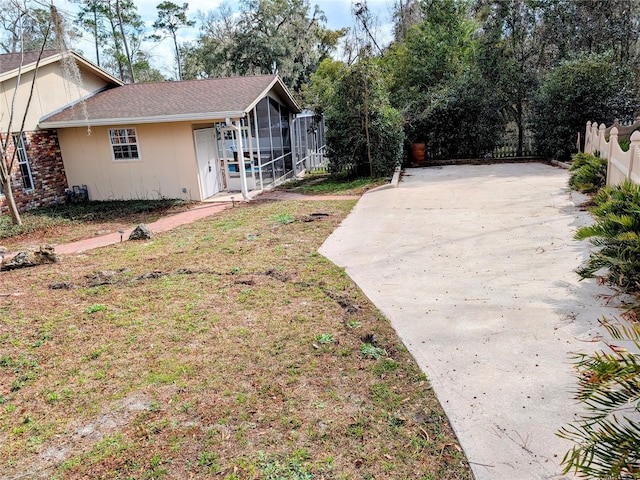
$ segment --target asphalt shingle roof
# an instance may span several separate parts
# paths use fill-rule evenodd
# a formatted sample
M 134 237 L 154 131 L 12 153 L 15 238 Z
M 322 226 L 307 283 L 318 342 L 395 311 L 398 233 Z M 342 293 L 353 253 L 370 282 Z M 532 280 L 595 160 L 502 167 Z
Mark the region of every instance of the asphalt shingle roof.
M 178 117 L 200 117 L 209 114 L 231 112 L 247 112 L 272 84 L 278 84 L 276 75 L 260 75 L 256 76 L 221 78 L 187 81 L 129 84 L 106 90 L 86 99 L 85 104 L 87 116 L 85 118 L 84 108 L 71 107 L 43 119 L 44 124 L 79 122 L 94 124 L 113 120 L 128 121 L 126 120 L 155 119 L 160 121 Z
M 26 66 L 36 62 L 40 51 L 35 52 L 15 53 L 0 54 L 0 75 L 16 69 L 21 66 Z M 40 60 L 59 54 L 59 50 L 45 50 Z

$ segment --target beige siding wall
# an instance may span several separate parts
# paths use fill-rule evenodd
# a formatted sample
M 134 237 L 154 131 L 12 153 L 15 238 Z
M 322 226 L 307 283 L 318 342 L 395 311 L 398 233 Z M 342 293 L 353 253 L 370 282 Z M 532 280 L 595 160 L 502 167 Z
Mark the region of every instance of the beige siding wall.
M 28 115 L 24 130 L 29 131 L 35 130 L 41 117 L 54 111 L 106 86 L 107 82 L 96 76 L 87 70 L 80 70 L 82 80 L 80 85 L 67 81 L 63 78 L 59 62 L 43 66 L 39 69 Z M 19 131 L 23 113 L 27 103 L 30 92 L 34 71 L 22 75 L 16 99 L 14 119 L 12 125 L 11 131 Z M 16 77 L 0 83 L 0 128 L 6 132 L 16 85 Z
M 137 161 L 114 161 L 108 133 L 109 127 L 94 127 L 88 136 L 86 128 L 67 128 L 57 130 L 69 186 L 87 184 L 90 200 L 179 198 L 189 200 L 201 200 L 193 132 L 190 122 L 175 123 L 131 125 L 118 125 L 113 128 L 135 127 L 141 159 Z M 186 188 L 186 193 L 182 193 L 182 188 Z

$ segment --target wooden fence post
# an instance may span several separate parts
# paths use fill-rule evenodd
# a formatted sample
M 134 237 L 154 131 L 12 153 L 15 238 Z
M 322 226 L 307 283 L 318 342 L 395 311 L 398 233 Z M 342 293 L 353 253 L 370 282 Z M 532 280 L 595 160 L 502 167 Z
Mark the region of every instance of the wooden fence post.
M 591 121 L 587 121 L 585 133 L 584 143 L 584 147 L 583 151 L 587 154 L 591 154 L 592 152 L 592 148 L 591 142 L 592 144 L 591 135 Z
M 612 167 L 616 167 L 613 164 L 612 159 L 614 147 L 618 145 L 618 131 L 617 127 L 613 127 L 610 131 L 608 146 L 609 147 L 606 152 L 606 157 L 608 161 L 607 169 L 607 173 L 606 184 L 609 185 L 611 181 L 611 177 Z M 602 139 L 606 145 L 605 132 L 605 125 L 601 124 L 600 128 L 600 132 Z
M 606 127 L 604 123 L 603 123 L 599 125 L 598 136 L 598 146 L 597 150 L 601 153 L 602 153 L 606 144 L 605 133 Z M 609 158 L 608 154 L 607 156 L 607 160 Z

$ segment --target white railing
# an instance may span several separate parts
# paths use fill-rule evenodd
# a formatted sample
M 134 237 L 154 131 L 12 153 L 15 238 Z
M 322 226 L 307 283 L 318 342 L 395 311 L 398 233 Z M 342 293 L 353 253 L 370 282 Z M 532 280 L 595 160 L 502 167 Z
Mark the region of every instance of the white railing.
M 303 172 L 312 173 L 310 172 L 321 170 L 326 170 L 328 161 L 325 153 L 326 149 L 324 145 L 315 151 L 307 149 L 306 155 L 296 160 L 295 169 L 296 174 Z
M 608 160 L 607 177 L 607 185 L 618 185 L 628 178 L 635 183 L 640 183 L 640 131 L 635 130 L 640 124 L 636 124 L 626 127 L 619 127 L 615 124 L 609 128 L 602 124 L 587 122 L 584 152 L 590 154 L 597 155 Z M 619 138 L 621 130 L 623 135 L 628 135 L 631 130 L 629 151 L 623 151 L 619 143 Z
M 318 170 L 325 170 L 327 166 L 328 160 L 326 156 L 326 146 L 322 146 L 316 151 L 310 152 L 307 158 L 306 167 L 306 171 L 310 172 Z
M 257 189 L 261 190 L 268 186 L 276 184 L 288 176 L 292 172 L 286 170 L 287 157 L 291 157 L 292 153 L 287 153 L 274 159 L 263 163 L 262 160 L 259 161 Z

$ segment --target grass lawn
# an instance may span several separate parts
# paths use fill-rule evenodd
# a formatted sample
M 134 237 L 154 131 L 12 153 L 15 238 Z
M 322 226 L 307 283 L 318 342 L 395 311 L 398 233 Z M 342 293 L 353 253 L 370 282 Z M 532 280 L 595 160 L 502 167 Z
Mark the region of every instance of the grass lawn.
M 158 236 L 147 242 L 129 242 L 62 258 L 62 263 L 0 273 L 0 478 L 136 478 L 307 479 L 468 479 L 473 478 L 446 418 L 427 381 L 388 323 L 342 270 L 317 253 L 318 247 L 353 207 L 354 201 L 253 202 Z
M 367 178 L 361 178 L 350 180 L 346 180 L 325 174 L 307 174 L 303 179 L 290 181 L 282 185 L 279 189 L 290 191 L 297 193 L 311 195 L 329 195 L 333 194 L 348 195 L 361 195 L 368 190 L 388 183 L 388 179 L 383 178 L 374 180 Z

